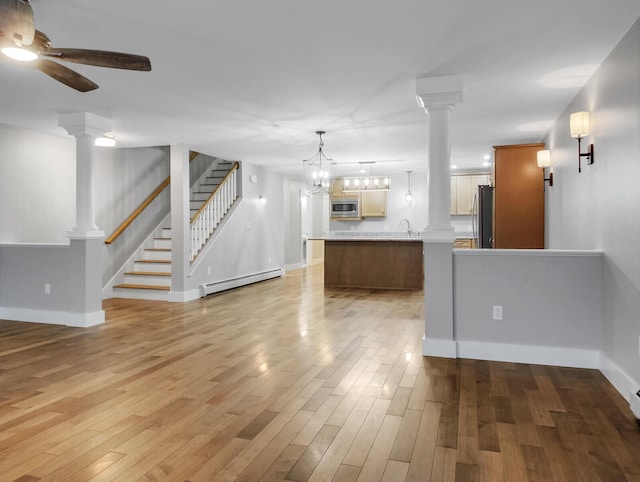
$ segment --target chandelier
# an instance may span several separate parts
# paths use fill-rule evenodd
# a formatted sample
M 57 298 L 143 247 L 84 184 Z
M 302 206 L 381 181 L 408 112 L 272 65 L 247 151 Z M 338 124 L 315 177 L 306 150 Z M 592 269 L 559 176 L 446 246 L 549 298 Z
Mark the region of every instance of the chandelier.
M 331 182 L 335 176 L 336 164 L 333 160 L 326 157 L 323 152 L 323 148 L 324 144 L 322 138 L 326 131 L 315 131 L 319 136 L 319 145 L 318 152 L 311 158 L 303 161 L 306 185 L 311 194 L 329 194 L 331 191 Z

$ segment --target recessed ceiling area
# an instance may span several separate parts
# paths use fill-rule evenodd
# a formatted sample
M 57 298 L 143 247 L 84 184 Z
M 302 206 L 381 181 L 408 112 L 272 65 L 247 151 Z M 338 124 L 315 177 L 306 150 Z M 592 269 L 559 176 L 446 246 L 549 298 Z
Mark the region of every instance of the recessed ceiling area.
M 415 78 L 423 76 L 456 74 L 464 80 L 464 100 L 451 115 L 451 163 L 462 169 L 481 169 L 493 145 L 537 142 L 640 15 L 640 1 L 619 0 L 613 5 L 598 0 L 541 0 L 537 2 L 407 0 L 400 2 L 353 0 L 316 3 L 275 0 L 160 2 L 150 0 L 95 2 L 76 0 L 31 0 L 38 28 L 54 38 L 57 46 L 109 50 L 149 56 L 152 72 L 123 71 L 80 65 L 73 68 L 95 81 L 101 88 L 82 94 L 51 80 L 34 69 L 7 59 L 0 60 L 0 123 L 66 135 L 57 125 L 58 113 L 84 111 L 111 118 L 120 148 L 182 143 L 192 149 L 223 158 L 244 161 L 302 178 L 302 161 L 317 152 L 317 130 L 324 130 L 324 153 L 338 163 L 338 175 L 350 175 L 360 162 L 376 161 L 375 169 L 387 174 L 426 170 L 428 147 L 428 119 L 415 100 Z

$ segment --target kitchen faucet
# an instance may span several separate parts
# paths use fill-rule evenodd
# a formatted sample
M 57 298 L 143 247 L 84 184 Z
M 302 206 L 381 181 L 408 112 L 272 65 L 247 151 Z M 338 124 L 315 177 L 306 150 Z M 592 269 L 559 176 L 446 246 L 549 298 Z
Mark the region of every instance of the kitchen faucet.
M 399 222 L 401 228 L 403 222 L 406 222 L 407 224 L 407 232 L 410 237 L 412 233 L 410 222 L 408 219 L 404 218 Z

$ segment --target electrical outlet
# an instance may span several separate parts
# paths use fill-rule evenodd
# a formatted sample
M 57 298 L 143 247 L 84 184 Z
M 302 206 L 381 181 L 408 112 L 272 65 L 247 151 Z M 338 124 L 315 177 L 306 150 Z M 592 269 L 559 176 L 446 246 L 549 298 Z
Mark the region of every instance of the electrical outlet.
M 47 283 L 45 283 L 44 288 L 44 294 L 51 294 L 51 284 Z
M 496 320 L 502 320 L 503 318 L 503 306 L 501 305 L 493 305 L 493 319 Z
M 270 265 L 271 261 L 271 257 L 268 257 L 268 262 Z
M 207 270 L 207 274 L 210 275 L 211 273 L 211 267 L 208 267 Z

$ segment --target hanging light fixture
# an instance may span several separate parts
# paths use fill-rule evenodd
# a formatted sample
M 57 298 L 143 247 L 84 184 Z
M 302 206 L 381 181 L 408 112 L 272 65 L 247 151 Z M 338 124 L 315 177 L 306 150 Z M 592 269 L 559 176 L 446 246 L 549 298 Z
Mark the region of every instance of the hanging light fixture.
M 376 191 L 388 191 L 390 188 L 390 183 L 389 176 L 374 176 L 372 172 L 374 161 L 370 161 L 366 162 L 360 162 L 361 165 L 369 165 L 369 176 L 347 177 L 344 178 L 343 187 L 343 192 L 353 192 Z M 366 173 L 366 171 L 364 168 L 359 172 Z
M 315 131 L 319 136 L 319 144 L 318 153 L 311 158 L 303 161 L 303 165 L 305 174 L 305 178 L 308 190 L 312 194 L 329 194 L 331 190 L 331 182 L 335 176 L 336 163 L 333 160 L 326 157 L 323 152 L 323 148 L 324 144 L 322 138 L 326 131 Z
M 411 175 L 412 171 L 406 171 L 408 175 L 408 188 L 407 192 L 405 196 L 405 201 L 409 204 L 411 204 L 413 200 L 413 195 L 411 191 Z

